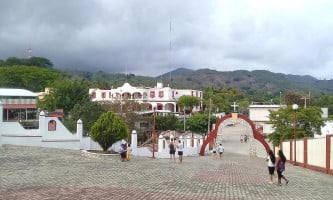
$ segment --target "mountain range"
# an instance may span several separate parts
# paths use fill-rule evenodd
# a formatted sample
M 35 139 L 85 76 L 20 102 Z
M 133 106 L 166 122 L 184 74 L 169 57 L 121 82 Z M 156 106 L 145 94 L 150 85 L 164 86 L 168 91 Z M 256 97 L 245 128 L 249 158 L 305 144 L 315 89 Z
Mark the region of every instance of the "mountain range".
M 259 70 L 249 71 L 245 70 L 227 71 L 219 71 L 208 69 L 193 70 L 184 68 L 179 68 L 177 69 L 155 77 L 143 76 L 137 76 L 133 74 L 110 74 L 103 72 L 89 72 L 67 71 L 67 75 L 85 78 L 93 82 L 103 82 L 105 89 L 112 87 L 117 87 L 121 85 L 125 82 L 128 82 L 134 86 L 152 87 L 156 85 L 156 82 L 163 82 L 164 86 L 168 85 L 174 88 L 179 88 L 198 89 L 202 90 L 208 87 L 221 88 L 221 87 L 230 88 L 237 88 L 248 94 L 252 94 L 275 95 L 281 92 L 285 93 L 290 91 L 307 94 L 311 91 L 311 94 L 333 94 L 333 80 L 319 80 L 311 76 L 307 75 L 304 76 L 270 72 L 265 70 Z
M 158 77 L 164 77 L 163 80 L 170 84 L 180 85 L 185 88 L 201 89 L 213 86 L 214 87 L 238 88 L 246 92 L 252 92 L 268 94 L 291 91 L 308 93 L 306 92 L 323 93 L 333 93 L 333 80 L 320 80 L 308 75 L 303 76 L 278 73 L 274 73 L 266 70 L 259 70 L 249 71 L 245 70 L 227 71 L 219 71 L 207 69 L 192 70 L 184 68 L 180 68 L 161 75 Z

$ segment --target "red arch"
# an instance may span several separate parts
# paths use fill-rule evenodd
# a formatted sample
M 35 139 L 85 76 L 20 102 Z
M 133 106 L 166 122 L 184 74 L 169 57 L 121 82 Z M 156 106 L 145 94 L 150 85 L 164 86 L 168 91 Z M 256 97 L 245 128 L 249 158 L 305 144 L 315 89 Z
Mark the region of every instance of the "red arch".
M 263 136 L 260 132 L 259 129 L 256 129 L 255 125 L 249 118 L 244 115 L 240 114 L 238 114 L 238 118 L 240 118 L 244 120 L 251 126 L 253 134 L 253 137 L 261 143 L 263 144 L 267 153 L 270 149 L 270 148 L 268 144 L 265 140 Z M 220 119 L 219 120 L 216 124 L 215 129 L 210 132 L 208 136 L 203 142 L 203 144 L 200 151 L 200 155 L 203 156 L 205 151 L 205 149 L 208 143 L 214 140 L 217 136 L 218 127 L 222 124 L 223 121 L 227 119 L 232 118 L 232 114 L 228 114 Z

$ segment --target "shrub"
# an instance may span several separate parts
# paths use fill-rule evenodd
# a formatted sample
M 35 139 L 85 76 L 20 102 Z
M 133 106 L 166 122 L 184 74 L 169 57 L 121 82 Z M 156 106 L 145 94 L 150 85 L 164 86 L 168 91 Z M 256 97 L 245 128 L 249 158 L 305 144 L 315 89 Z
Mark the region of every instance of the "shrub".
M 101 115 L 99 119 L 95 122 L 91 129 L 91 138 L 99 144 L 103 150 L 103 151 L 107 151 L 108 148 L 112 146 L 112 144 L 119 140 L 124 139 L 128 137 L 128 130 L 126 126 L 126 125 L 121 118 L 114 113 L 110 111 Z

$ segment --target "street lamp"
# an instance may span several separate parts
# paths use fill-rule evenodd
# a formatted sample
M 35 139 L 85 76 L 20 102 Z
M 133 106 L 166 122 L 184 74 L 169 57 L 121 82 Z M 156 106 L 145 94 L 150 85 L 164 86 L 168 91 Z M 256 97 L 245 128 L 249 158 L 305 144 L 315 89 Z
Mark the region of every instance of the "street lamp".
M 154 112 L 154 118 L 153 129 L 152 138 L 153 136 L 152 140 L 153 144 L 152 149 L 153 153 L 152 158 L 155 158 L 155 141 L 156 127 L 156 107 L 153 108 Z
M 296 165 L 296 141 L 297 137 L 296 128 L 296 114 L 298 107 L 298 105 L 297 104 L 293 104 L 292 107 L 292 108 L 294 112 L 294 165 Z

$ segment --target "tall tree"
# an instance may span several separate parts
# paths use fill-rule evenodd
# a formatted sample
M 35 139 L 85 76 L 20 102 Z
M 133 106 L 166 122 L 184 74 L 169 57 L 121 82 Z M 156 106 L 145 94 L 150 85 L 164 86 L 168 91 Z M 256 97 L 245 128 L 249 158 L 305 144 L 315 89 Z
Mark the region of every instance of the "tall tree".
M 294 138 L 294 111 L 291 106 L 287 106 L 289 107 L 279 109 L 278 111 L 270 111 L 270 116 L 269 114 L 270 122 L 268 123 L 273 124 L 274 132 L 268 135 L 269 141 L 273 143 L 276 146 L 278 146 L 280 141 Z M 299 108 L 296 112 L 296 117 L 297 121 L 296 128 L 297 138 L 312 137 L 316 134 L 321 134 L 320 129 L 325 124 L 321 116 L 322 113 L 321 108 L 312 106 L 307 108 Z
M 63 108 L 65 114 L 69 114 L 68 113 L 72 108 L 73 110 L 74 105 L 84 103 L 88 98 L 88 84 L 87 82 L 83 80 L 73 79 L 66 79 L 62 80 L 57 80 L 50 84 L 50 90 L 49 94 L 46 94 L 43 99 L 38 102 L 38 107 L 45 110 L 49 111 L 53 111 L 57 108 Z
M 183 96 L 182 96 L 178 99 L 177 103 L 180 107 L 184 107 L 185 109 L 188 108 L 190 109 L 190 112 L 192 112 L 193 107 L 199 105 L 200 103 L 200 102 L 199 98 L 193 96 L 185 95 Z
M 197 113 L 193 115 L 187 120 L 187 128 L 192 131 L 195 132 L 199 133 L 203 135 L 205 135 L 206 132 L 207 134 L 208 128 L 208 114 L 205 114 Z M 214 116 L 211 116 L 210 119 L 210 123 L 211 125 L 217 122 L 218 120 L 218 118 Z M 211 130 L 211 127 L 210 128 Z
M 77 121 L 80 119 L 83 121 L 83 127 L 84 135 L 90 134 L 89 133 L 92 126 L 99 118 L 103 113 L 107 112 L 107 111 L 102 105 L 97 102 L 93 102 L 89 100 L 88 100 L 82 103 L 75 104 L 74 108 L 70 110 L 69 115 L 71 117 L 67 117 L 65 121 L 65 124 L 68 129 L 73 132 L 76 128 Z
M 174 115 L 173 114 L 169 114 L 165 116 L 160 115 L 156 116 L 156 129 L 159 130 L 163 131 L 166 130 L 181 130 L 182 128 L 182 124 L 178 118 Z

